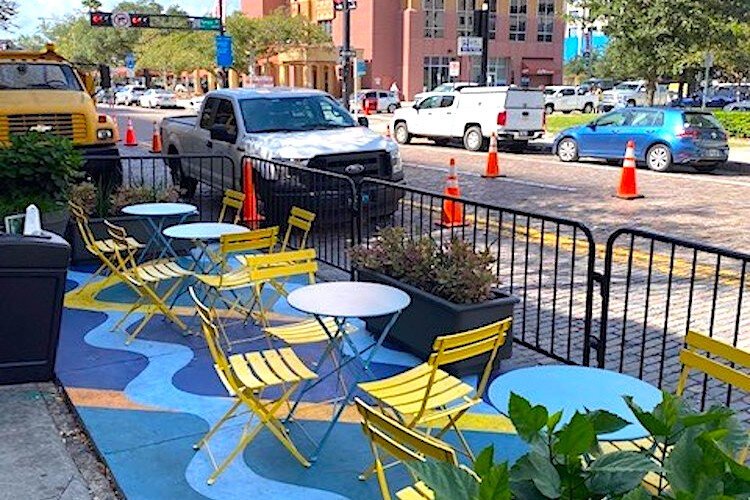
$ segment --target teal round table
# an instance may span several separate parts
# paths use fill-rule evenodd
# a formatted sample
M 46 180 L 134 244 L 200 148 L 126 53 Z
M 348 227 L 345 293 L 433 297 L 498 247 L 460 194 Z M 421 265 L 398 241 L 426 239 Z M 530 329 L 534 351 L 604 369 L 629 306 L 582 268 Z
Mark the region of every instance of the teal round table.
M 486 396 L 502 414 L 508 415 L 508 405 L 511 391 L 525 398 L 533 405 L 544 405 L 550 413 L 563 410 L 562 424 L 568 422 L 576 411 L 583 412 L 587 410 L 606 410 L 617 415 L 631 423 L 619 431 L 600 435 L 599 439 L 605 441 L 635 440 L 648 436 L 648 432 L 642 427 L 624 401 L 622 396 L 632 396 L 635 403 L 645 410 L 651 410 L 662 401 L 662 394 L 659 389 L 635 377 L 612 371 L 588 367 L 561 365 L 551 365 L 517 369 L 502 375 L 493 381 Z

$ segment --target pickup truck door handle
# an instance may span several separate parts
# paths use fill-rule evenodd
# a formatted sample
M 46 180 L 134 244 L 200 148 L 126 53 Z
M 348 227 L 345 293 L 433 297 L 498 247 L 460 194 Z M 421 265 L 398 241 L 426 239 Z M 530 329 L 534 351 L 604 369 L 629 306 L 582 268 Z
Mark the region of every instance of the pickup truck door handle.
M 210 140 L 206 142 L 206 146 L 209 148 L 212 148 L 213 146 L 212 140 L 211 142 Z

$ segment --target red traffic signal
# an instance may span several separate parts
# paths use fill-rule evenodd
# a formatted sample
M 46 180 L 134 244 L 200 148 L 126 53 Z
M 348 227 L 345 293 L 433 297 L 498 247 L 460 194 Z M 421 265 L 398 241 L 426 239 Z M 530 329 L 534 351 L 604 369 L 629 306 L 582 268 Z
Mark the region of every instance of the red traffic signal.
M 96 27 L 112 27 L 112 17 L 110 13 L 92 12 L 90 14 L 90 22 L 91 26 Z
M 148 15 L 143 15 L 131 14 L 130 21 L 131 27 L 140 28 L 146 28 L 150 26 L 150 19 Z

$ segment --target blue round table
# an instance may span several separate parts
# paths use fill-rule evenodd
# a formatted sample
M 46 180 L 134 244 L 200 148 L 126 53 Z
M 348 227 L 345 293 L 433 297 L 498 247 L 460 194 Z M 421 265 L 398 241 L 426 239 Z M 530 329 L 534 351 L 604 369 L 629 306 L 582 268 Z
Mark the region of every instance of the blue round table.
M 550 414 L 562 410 L 563 414 L 561 424 L 567 423 L 576 411 L 583 412 L 587 410 L 606 410 L 617 415 L 631 423 L 619 431 L 600 435 L 599 439 L 605 441 L 636 440 L 650 435 L 639 423 L 624 401 L 623 396 L 632 396 L 635 403 L 645 410 L 651 410 L 662 401 L 662 394 L 659 389 L 637 378 L 616 372 L 597 368 L 562 365 L 551 365 L 517 369 L 502 375 L 492 382 L 487 395 L 498 410 L 507 416 L 510 393 L 513 392 L 525 398 L 533 405 L 544 405 Z

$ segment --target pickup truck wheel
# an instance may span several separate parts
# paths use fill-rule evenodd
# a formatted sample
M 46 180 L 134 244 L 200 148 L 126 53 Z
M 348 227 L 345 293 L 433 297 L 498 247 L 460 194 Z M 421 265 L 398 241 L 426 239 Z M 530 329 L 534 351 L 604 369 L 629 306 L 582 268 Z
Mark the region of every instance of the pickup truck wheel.
M 545 105 L 545 112 L 547 115 L 551 115 L 554 111 L 554 105 L 550 104 L 546 104 L 548 105 Z
M 593 112 L 593 104 L 591 103 L 586 103 L 582 111 L 585 114 L 589 114 Z
M 463 138 L 463 143 L 466 150 L 473 151 L 478 151 L 482 149 L 484 142 L 484 138 L 482 134 L 480 126 L 473 125 L 475 126 L 468 127 L 465 132 Z
M 182 168 L 181 161 L 179 158 L 170 158 L 167 160 L 174 185 L 179 187 L 184 198 L 189 199 L 194 197 L 197 189 L 198 183 L 196 179 L 185 174 Z
M 646 163 L 649 169 L 659 172 L 665 172 L 669 171 L 672 165 L 672 157 L 670 149 L 666 145 L 660 144 L 655 144 L 646 152 Z
M 399 122 L 394 129 L 394 134 L 396 141 L 400 144 L 409 144 L 411 140 L 411 135 L 408 130 L 408 128 L 405 122 Z
M 563 162 L 570 162 L 577 161 L 579 157 L 577 142 L 573 139 L 568 137 L 561 140 L 557 147 L 557 155 L 559 159 Z

